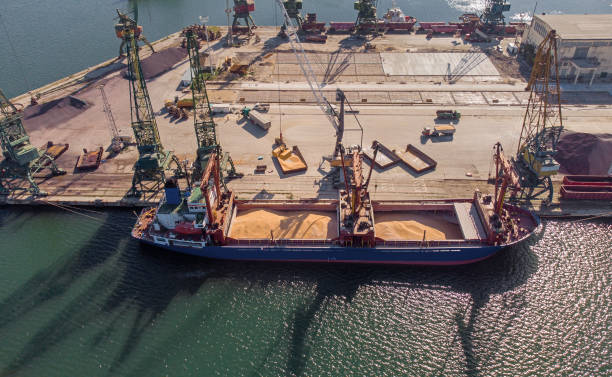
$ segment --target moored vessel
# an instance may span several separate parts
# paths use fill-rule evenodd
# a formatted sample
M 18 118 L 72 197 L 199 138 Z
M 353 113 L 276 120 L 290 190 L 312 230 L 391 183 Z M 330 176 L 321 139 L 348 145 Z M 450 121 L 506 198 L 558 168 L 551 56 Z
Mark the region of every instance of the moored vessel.
M 477 191 L 472 198 L 461 199 L 393 201 L 371 201 L 367 189 L 370 177 L 363 177 L 361 149 L 351 150 L 352 160 L 350 166 L 342 166 L 345 187 L 339 191 L 337 200 L 238 200 L 230 190 L 223 188 L 218 156 L 213 154 L 197 188 L 181 190 L 172 179 L 166 183 L 164 198 L 157 207 L 143 210 L 132 231 L 132 236 L 144 243 L 157 246 L 170 251 L 217 259 L 298 262 L 370 263 L 450 265 L 471 263 L 490 257 L 503 248 L 526 240 L 539 227 L 539 219 L 529 211 L 502 202 L 504 197 L 495 198 Z

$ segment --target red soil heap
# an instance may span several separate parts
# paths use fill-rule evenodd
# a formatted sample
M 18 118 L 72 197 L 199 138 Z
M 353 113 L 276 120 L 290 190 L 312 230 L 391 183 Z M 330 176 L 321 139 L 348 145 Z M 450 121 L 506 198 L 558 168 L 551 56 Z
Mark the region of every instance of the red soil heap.
M 575 132 L 577 133 L 570 132 L 562 134 L 558 144 L 558 152 L 555 158 L 561 165 L 560 173 L 571 174 L 603 175 L 608 174 L 612 164 L 612 134 L 594 134 Z

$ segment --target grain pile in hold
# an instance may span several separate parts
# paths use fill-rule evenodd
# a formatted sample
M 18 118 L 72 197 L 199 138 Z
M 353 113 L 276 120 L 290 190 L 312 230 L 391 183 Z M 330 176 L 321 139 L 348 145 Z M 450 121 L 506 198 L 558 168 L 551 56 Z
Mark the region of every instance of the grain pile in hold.
M 375 215 L 375 228 L 376 236 L 385 240 L 422 240 L 425 231 L 425 240 L 463 239 L 459 226 L 446 220 L 442 217 L 431 214 L 421 214 L 413 212 L 377 212 Z
M 184 59 L 187 55 L 187 50 L 179 47 L 172 47 L 152 54 L 148 57 L 141 60 L 141 65 L 143 76 L 147 79 L 155 78 L 156 77 L 171 69 L 175 64 Z
M 23 122 L 27 130 L 31 131 L 36 129 L 53 127 L 63 123 L 75 117 L 83 112 L 91 106 L 88 103 L 73 96 L 67 96 L 45 103 L 28 107 L 24 111 Z
M 612 166 L 612 134 L 594 134 L 575 132 L 562 134 L 558 144 L 558 151 L 555 158 L 561 166 L 560 171 L 566 174 L 578 174 L 601 175 L 607 174 Z
M 238 239 L 269 239 L 273 237 L 275 239 L 327 239 L 337 237 L 337 222 L 335 219 L 335 213 L 331 212 L 313 211 L 283 211 L 263 209 L 249 209 L 251 210 L 239 211 L 236 217 L 233 221 L 230 233 L 230 237 Z

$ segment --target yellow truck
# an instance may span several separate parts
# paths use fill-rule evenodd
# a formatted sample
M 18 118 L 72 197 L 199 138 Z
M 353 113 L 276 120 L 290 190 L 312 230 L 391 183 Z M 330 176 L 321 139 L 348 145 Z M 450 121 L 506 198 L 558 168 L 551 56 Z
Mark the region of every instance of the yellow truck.
M 439 126 L 434 126 L 433 129 L 429 127 L 425 127 L 422 132 L 422 135 L 427 137 L 432 136 L 432 137 L 443 136 L 451 136 L 455 133 L 456 129 L 453 125 L 437 125 Z

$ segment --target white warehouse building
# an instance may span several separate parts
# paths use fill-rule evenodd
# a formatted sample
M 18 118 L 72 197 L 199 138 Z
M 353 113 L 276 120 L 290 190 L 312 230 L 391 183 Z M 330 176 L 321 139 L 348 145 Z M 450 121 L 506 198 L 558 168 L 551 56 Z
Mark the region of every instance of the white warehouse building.
M 597 82 L 612 82 L 612 14 L 601 14 L 595 15 L 585 14 L 583 15 L 535 15 L 531 27 L 526 29 L 523 35 L 523 42 L 537 47 L 547 35 L 550 30 L 554 29 L 559 37 L 558 54 L 560 67 L 559 72 L 560 78 L 574 83 L 583 82 L 590 84 Z

